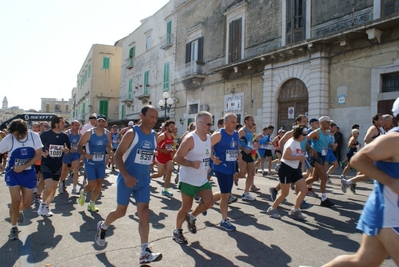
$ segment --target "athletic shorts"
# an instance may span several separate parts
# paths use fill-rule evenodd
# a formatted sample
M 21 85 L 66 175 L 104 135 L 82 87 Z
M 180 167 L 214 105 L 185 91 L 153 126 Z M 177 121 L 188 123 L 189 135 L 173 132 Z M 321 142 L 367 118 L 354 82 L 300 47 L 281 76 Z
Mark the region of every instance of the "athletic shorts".
M 251 153 L 247 154 L 243 151 L 241 151 L 242 159 L 243 161 L 247 163 L 251 163 L 254 162 L 254 158 L 253 160 Z
M 345 155 L 347 155 L 347 159 L 349 163 L 350 161 L 350 160 L 354 155 L 356 152 L 349 152 Z
M 337 160 L 332 150 L 330 149 L 329 149 L 326 156 L 325 162 L 330 163 L 337 161 Z
M 20 173 L 16 173 L 12 170 L 8 170 L 5 175 L 5 179 L 6 185 L 10 187 L 19 186 L 29 189 L 33 189 L 36 185 L 36 176 L 35 172 L 31 170 L 29 171 L 23 171 Z
M 283 162 L 281 162 L 281 166 L 279 169 L 278 174 L 280 182 L 280 183 L 285 184 L 295 183 L 299 180 L 303 178 L 302 173 L 300 167 L 301 167 L 299 164 L 298 169 L 295 169 L 291 167 Z
M 144 185 L 137 185 L 131 188 L 127 187 L 122 176 L 120 175 L 119 174 L 116 182 L 117 186 L 117 202 L 119 205 L 126 206 L 129 204 L 130 200 L 130 195 L 131 197 L 132 193 L 136 203 L 149 203 L 150 199 L 150 187 L 149 183 L 148 183 Z
M 268 157 L 272 157 L 272 150 L 266 149 L 264 154 L 264 158 Z
M 161 165 L 165 165 L 170 161 L 172 161 L 172 158 L 170 154 L 166 155 L 164 154 L 160 156 L 160 152 L 158 152 L 158 156 L 155 157 L 155 159 L 156 163 L 163 164 Z
M 62 163 L 66 164 L 70 164 L 74 161 L 78 161 L 80 157 L 78 153 L 71 153 L 66 155 L 64 154 L 62 161 Z
M 42 174 L 42 176 L 44 180 L 52 178 L 52 180 L 57 181 L 59 181 L 61 173 L 61 167 L 57 166 L 47 166 L 42 164 L 40 170 Z
M 36 174 L 38 174 L 40 172 L 41 166 L 42 165 L 35 165 Z
M 231 193 L 231 192 L 233 185 L 234 179 L 233 174 L 226 174 L 219 172 L 215 171 L 215 175 L 216 175 L 221 193 L 225 194 L 226 193 Z
M 318 156 L 319 157 L 315 158 L 311 156 L 309 156 L 309 162 L 312 167 L 314 167 L 314 164 L 317 163 L 323 166 L 324 166 L 324 165 L 326 161 L 325 156 L 322 156 L 321 153 L 317 152 Z
M 201 186 L 194 186 L 187 183 L 181 182 L 180 181 L 178 187 L 181 192 L 189 196 L 193 197 L 199 192 L 207 189 L 211 190 L 212 187 L 208 181 L 206 183 Z
M 105 179 L 105 171 L 106 167 L 105 163 L 99 164 L 94 164 L 90 162 L 86 162 L 84 163 L 87 180 Z

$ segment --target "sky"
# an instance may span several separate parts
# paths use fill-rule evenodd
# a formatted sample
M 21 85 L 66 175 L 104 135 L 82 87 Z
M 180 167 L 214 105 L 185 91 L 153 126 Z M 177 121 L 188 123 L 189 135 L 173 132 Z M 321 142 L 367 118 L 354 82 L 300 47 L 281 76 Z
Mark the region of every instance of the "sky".
M 8 107 L 17 106 L 25 110 L 32 109 L 39 111 L 41 107 L 41 98 L 63 98 L 67 101 L 71 96 L 72 87 L 76 87 L 77 75 L 93 43 L 112 45 L 118 40 L 128 35 L 140 26 L 140 20 L 152 15 L 170 0 L 149 0 L 145 1 L 133 0 L 25 0 L 17 1 L 3 1 L 0 13 L 0 56 L 2 63 L 0 67 L 0 104 L 7 97 Z

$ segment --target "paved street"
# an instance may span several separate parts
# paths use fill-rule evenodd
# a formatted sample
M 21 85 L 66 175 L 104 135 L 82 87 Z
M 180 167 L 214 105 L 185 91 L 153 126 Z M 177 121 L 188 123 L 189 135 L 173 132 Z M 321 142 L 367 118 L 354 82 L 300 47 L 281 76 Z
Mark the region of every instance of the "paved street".
M 290 195 L 279 211 L 282 216 L 281 220 L 272 219 L 265 212 L 270 205 L 270 197 L 267 189 L 276 184 L 276 177 L 264 178 L 258 174 L 255 179 L 256 185 L 261 188 L 261 192 L 255 194 L 258 199 L 254 202 L 244 202 L 240 200 L 230 206 L 229 216 L 233 224 L 237 226 L 237 232 L 227 232 L 219 228 L 221 218 L 217 204 L 209 211 L 207 216 L 197 216 L 197 235 L 189 233 L 184 223 L 184 231 L 189 245 L 179 245 L 172 240 L 171 235 L 174 228 L 176 213 L 180 206 L 180 195 L 173 183 L 174 197 L 170 199 L 161 195 L 161 179 L 152 181 L 150 224 L 150 246 L 153 251 L 164 253 L 162 261 L 150 264 L 153 266 L 319 266 L 340 254 L 353 253 L 358 249 L 362 234 L 355 227 L 364 203 L 372 188 L 372 184 L 362 183 L 358 184 L 358 194 L 354 195 L 349 191 L 345 196 L 340 189 L 338 176 L 333 179 L 333 184 L 328 186 L 328 194 L 336 204 L 336 208 L 330 209 L 319 207 L 319 200 L 307 197 L 308 202 L 316 205 L 305 213 L 308 219 L 304 222 L 295 221 L 287 216 L 295 195 Z M 0 210 L 1 214 L 0 229 L 0 266 L 74 266 L 138 266 L 140 243 L 137 229 L 138 223 L 135 206 L 130 206 L 125 217 L 115 222 L 108 230 L 106 247 L 100 248 L 94 242 L 96 223 L 107 215 L 116 206 L 115 173 L 110 173 L 106 179 L 101 198 L 98 202 L 99 213 L 91 213 L 77 204 L 77 197 L 66 193 L 56 196 L 52 204 L 53 218 L 44 218 L 37 215 L 35 206 L 25 212 L 25 221 L 20 227 L 20 241 L 8 241 L 10 225 L 8 215 L 9 193 L 3 182 L 0 187 Z M 241 195 L 243 191 L 244 180 L 240 180 L 239 186 L 234 188 L 234 194 Z M 382 266 L 395 266 L 392 260 L 386 260 Z M 218 184 L 213 182 L 215 192 Z M 68 185 L 69 192 L 73 189 Z M 342 170 L 338 168 L 337 174 Z

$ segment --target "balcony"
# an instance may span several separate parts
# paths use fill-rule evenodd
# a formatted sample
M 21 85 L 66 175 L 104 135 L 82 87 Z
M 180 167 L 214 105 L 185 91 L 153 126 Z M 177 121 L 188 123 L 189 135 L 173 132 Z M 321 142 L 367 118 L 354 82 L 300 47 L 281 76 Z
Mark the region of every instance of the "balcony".
M 172 46 L 173 44 L 173 35 L 171 34 L 165 34 L 164 36 L 160 37 L 160 48 L 164 50 L 166 50 Z
M 126 69 L 130 69 L 129 70 L 133 68 L 134 66 L 134 59 L 132 58 L 128 58 L 126 61 L 128 62 L 128 66 L 127 64 Z
M 200 87 L 202 83 L 202 82 L 205 78 L 205 71 L 204 62 L 202 61 L 194 61 L 186 64 L 177 68 L 176 78 L 178 82 L 179 81 L 182 82 L 186 89 L 189 90 L 194 90 Z
M 147 104 L 148 103 L 150 98 L 150 94 L 148 93 L 146 94 L 144 94 L 136 96 L 137 99 L 141 100 L 143 104 Z
M 131 99 L 127 99 L 129 98 L 125 99 L 124 99 L 120 101 L 126 105 L 126 106 L 130 108 L 130 107 L 134 106 L 134 101 Z

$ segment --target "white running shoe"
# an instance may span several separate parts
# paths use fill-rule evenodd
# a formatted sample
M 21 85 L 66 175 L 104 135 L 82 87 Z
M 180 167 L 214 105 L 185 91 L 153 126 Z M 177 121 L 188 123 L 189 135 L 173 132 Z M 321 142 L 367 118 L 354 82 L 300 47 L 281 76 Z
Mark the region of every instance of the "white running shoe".
M 145 251 L 140 255 L 140 259 L 139 260 L 140 264 L 150 263 L 151 262 L 158 261 L 162 259 L 162 254 L 160 253 L 154 253 L 147 247 Z
M 256 198 L 252 196 L 249 192 L 245 192 L 242 196 L 242 200 L 254 201 L 255 199 Z
M 45 202 L 41 201 L 40 200 L 39 207 L 37 213 L 37 214 L 41 216 L 42 214 L 43 216 L 44 212 L 46 206 Z

